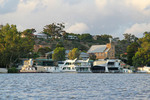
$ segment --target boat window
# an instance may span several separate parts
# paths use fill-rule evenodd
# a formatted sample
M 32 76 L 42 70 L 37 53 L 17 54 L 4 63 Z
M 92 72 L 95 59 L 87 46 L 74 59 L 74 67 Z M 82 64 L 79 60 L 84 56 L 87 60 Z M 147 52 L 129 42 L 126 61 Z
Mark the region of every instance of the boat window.
M 34 64 L 42 66 L 53 66 L 54 64 L 54 62 L 52 61 L 35 61 Z
M 58 64 L 64 64 L 64 62 L 62 61 L 58 61 Z
M 65 67 L 62 69 L 65 70 L 67 68 Z
M 70 70 L 70 67 L 67 67 L 68 70 Z
M 114 65 L 114 62 L 108 62 L 108 65 Z
M 69 65 L 68 61 L 65 65 Z

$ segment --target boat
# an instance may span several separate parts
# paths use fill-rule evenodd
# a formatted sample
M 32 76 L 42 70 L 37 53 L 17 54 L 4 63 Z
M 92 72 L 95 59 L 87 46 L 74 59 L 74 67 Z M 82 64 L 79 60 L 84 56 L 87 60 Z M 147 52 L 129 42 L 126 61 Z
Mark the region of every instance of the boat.
M 121 72 L 120 69 L 120 60 L 116 59 L 108 59 L 104 60 L 99 60 L 94 62 L 92 68 L 91 66 L 91 71 L 94 73 L 117 73 Z
M 8 72 L 7 68 L 0 68 L 0 73 L 7 73 Z
M 43 71 L 41 72 L 51 73 L 55 73 L 60 72 L 59 67 L 55 66 L 54 65 L 54 61 L 51 59 L 35 59 L 34 61 L 34 65 L 37 69 L 38 72 Z
M 91 62 L 90 64 L 89 59 L 85 60 L 77 60 L 77 58 L 73 60 L 58 61 L 58 66 L 54 66 L 54 61 L 50 59 L 38 59 L 32 60 L 34 59 L 25 60 L 23 65 L 20 71 L 20 72 L 25 73 L 43 73 L 41 72 L 48 73 L 55 73 L 62 72 L 77 73 L 90 73 L 91 71 Z
M 27 60 L 25 60 L 23 65 L 20 71 L 22 73 L 34 73 L 38 71 L 36 69 L 33 65 L 33 60 L 31 59 Z
M 79 73 L 91 73 L 91 62 L 90 64 L 89 59 L 85 60 L 76 60 L 75 65 L 76 71 Z
M 91 62 L 90 64 L 89 59 L 85 60 L 77 60 L 77 58 L 73 60 L 65 60 L 63 65 L 62 63 L 59 67 L 61 71 L 61 72 L 65 72 L 78 73 L 87 73 L 91 72 L 90 68 L 91 70 Z
M 150 66 L 149 66 L 145 65 L 147 66 L 141 67 L 136 68 L 138 69 L 137 73 L 150 73 Z
M 75 61 L 78 59 L 73 59 L 75 60 L 65 60 L 63 64 L 59 65 L 59 68 L 61 72 L 67 72 L 76 73 L 77 72 L 75 68 Z
M 34 59 L 28 59 L 30 60 L 25 60 L 23 65 L 20 71 L 22 73 L 49 73 L 60 72 L 59 69 L 59 67 L 54 66 L 54 61 L 50 59 L 38 59 L 32 60 Z

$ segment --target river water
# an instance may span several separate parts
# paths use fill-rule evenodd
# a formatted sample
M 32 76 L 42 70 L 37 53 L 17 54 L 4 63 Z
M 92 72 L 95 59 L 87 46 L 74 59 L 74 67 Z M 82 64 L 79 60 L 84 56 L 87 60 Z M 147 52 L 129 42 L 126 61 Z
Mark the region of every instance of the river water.
M 100 74 L 102 73 L 93 74 L 95 73 L 87 74 L 63 73 L 30 73 L 26 74 L 0 74 L 0 100 L 71 100 L 69 99 L 76 100 L 150 100 L 150 74 Z

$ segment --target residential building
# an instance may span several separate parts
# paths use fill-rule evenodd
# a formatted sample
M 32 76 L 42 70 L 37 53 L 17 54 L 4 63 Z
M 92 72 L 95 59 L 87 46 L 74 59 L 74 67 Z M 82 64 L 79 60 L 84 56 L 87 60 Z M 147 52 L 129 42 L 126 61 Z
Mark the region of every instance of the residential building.
M 77 36 L 73 35 L 68 35 L 67 39 L 73 40 L 77 40 L 79 38 Z
M 51 38 L 51 37 L 43 33 L 34 33 L 34 37 L 37 38 L 41 38 L 46 39 Z

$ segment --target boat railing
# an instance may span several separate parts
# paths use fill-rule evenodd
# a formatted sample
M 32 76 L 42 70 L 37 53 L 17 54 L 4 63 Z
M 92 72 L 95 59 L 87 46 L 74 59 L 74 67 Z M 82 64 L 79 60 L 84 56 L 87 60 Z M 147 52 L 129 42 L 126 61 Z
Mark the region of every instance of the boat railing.
M 90 67 L 90 65 L 76 65 L 76 67 Z

